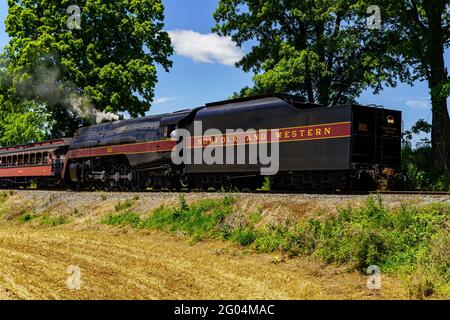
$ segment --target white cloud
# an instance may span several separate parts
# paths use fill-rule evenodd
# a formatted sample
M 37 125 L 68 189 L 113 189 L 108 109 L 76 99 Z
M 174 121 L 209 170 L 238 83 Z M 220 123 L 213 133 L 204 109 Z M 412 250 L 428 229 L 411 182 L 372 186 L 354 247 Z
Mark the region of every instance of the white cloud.
M 158 105 L 163 104 L 174 101 L 180 99 L 177 97 L 158 97 L 154 99 L 152 105 Z
M 430 103 L 428 99 L 424 98 L 419 98 L 421 99 L 417 99 L 407 100 L 406 102 L 407 106 L 414 110 L 421 111 L 426 110 L 430 108 Z
M 244 54 L 241 49 L 237 47 L 230 37 L 222 37 L 216 34 L 203 34 L 189 30 L 174 30 L 172 31 L 168 31 L 175 49 L 175 53 L 181 56 L 187 57 L 198 63 L 218 63 L 231 66 L 240 60 L 241 60 Z

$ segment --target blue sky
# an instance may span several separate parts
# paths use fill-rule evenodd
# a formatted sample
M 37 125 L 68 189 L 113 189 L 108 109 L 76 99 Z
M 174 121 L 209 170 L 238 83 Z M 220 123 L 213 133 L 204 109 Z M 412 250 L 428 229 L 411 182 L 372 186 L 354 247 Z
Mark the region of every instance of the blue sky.
M 165 29 L 170 32 L 177 53 L 172 57 L 173 67 L 168 74 L 159 69 L 159 81 L 156 88 L 155 102 L 149 113 L 153 114 L 167 112 L 200 106 L 206 103 L 225 99 L 246 85 L 251 85 L 252 74 L 245 73 L 232 65 L 233 60 L 238 59 L 242 52 L 233 46 L 231 42 L 211 34 L 211 27 L 215 24 L 212 15 L 218 0 L 163 0 L 166 7 Z M 400 83 L 396 88 L 387 88 L 380 95 L 375 95 L 370 91 L 365 91 L 359 98 L 360 104 L 376 104 L 403 111 L 405 129 L 409 128 L 417 119 L 421 118 L 431 121 L 431 110 L 427 83 L 419 82 L 412 87 Z M 0 48 L 7 44 L 8 38 L 5 32 L 3 22 L 7 14 L 7 0 L 0 0 Z M 450 52 L 446 51 L 446 66 L 450 61 Z

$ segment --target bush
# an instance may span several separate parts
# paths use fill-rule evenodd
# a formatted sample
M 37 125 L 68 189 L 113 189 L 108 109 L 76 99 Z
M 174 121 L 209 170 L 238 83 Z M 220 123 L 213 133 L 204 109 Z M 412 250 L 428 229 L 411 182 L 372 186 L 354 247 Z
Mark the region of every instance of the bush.
M 135 213 L 128 211 L 125 212 L 117 214 L 110 214 L 106 216 L 103 220 L 103 223 L 116 226 L 119 225 L 129 225 L 137 227 L 140 223 L 140 217 Z
M 402 166 L 406 176 L 407 188 L 411 190 L 419 190 L 442 191 L 450 191 L 450 172 L 433 172 L 432 164 L 430 160 L 432 156 L 432 149 L 428 146 L 420 146 L 414 150 L 408 145 L 402 149 Z
M 32 214 L 27 212 L 28 213 L 25 213 L 19 217 L 19 221 L 24 223 L 32 220 L 35 217 Z
M 263 183 L 260 189 L 262 191 L 271 191 L 273 187 L 274 181 L 273 182 L 273 177 L 267 176 L 266 176 L 263 181 Z
M 394 210 L 388 210 L 371 197 L 365 207 L 358 209 L 341 209 L 336 217 L 332 217 L 323 222 L 316 222 L 318 226 L 314 231 L 317 240 L 304 237 L 304 233 L 297 233 L 303 246 L 308 245 L 312 254 L 329 262 L 348 263 L 358 269 L 364 271 L 369 265 L 378 265 L 385 273 L 400 274 L 405 274 L 412 287 L 413 297 L 425 297 L 435 291 L 448 295 L 450 288 L 449 268 L 450 258 L 448 249 L 450 245 L 449 232 L 449 206 L 436 204 L 419 208 L 408 206 L 403 206 Z M 308 229 L 303 225 L 303 230 Z
M 285 240 L 288 238 L 289 230 L 285 227 L 274 225 L 270 225 L 263 227 L 258 236 L 255 240 L 253 244 L 254 249 L 260 252 L 269 253 L 277 250 L 281 250 L 290 251 L 290 247 Z
M 155 210 L 151 216 L 141 222 L 141 226 L 144 227 L 170 231 L 181 231 L 190 236 L 195 240 L 201 240 L 207 238 L 217 238 L 222 234 L 220 225 L 224 218 L 232 212 L 234 200 L 226 196 L 223 200 L 202 200 L 190 206 L 188 206 L 183 196 L 179 199 L 179 205 L 175 208 L 171 208 L 163 206 Z
M 53 216 L 46 214 L 44 214 L 40 219 L 40 224 L 50 226 L 56 226 L 68 223 L 68 218 L 65 216 Z
M 232 241 L 238 244 L 243 246 L 247 246 L 253 243 L 257 237 L 257 233 L 253 229 L 249 228 L 241 228 L 234 230 L 229 237 Z

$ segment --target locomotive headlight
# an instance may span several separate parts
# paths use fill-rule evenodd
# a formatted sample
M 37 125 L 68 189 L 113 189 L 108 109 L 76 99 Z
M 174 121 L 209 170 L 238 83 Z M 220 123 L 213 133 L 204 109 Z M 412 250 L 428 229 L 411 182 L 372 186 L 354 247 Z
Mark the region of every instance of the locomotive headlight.
M 395 124 L 395 120 L 394 116 L 388 116 L 387 119 L 387 123 L 391 125 L 394 125 Z

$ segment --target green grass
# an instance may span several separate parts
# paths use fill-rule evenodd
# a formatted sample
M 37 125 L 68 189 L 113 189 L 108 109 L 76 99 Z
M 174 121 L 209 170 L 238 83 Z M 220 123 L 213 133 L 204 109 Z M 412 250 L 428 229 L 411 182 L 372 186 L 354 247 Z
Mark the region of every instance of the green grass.
M 369 198 L 365 206 L 359 209 L 344 208 L 339 210 L 337 215 L 328 217 L 324 219 L 313 219 L 301 222 L 292 227 L 266 227 L 259 235 L 252 245 L 257 251 L 270 252 L 277 250 L 285 251 L 291 255 L 308 254 L 330 263 L 346 264 L 364 272 L 369 265 L 378 265 L 384 273 L 391 274 L 405 275 L 409 282 L 420 275 L 424 279 L 420 284 L 421 289 L 412 289 L 411 296 L 423 298 L 435 291 L 450 297 L 450 255 L 449 206 L 436 204 L 418 208 L 406 205 L 394 210 L 388 210 L 376 198 Z
M 8 198 L 8 194 L 5 192 L 0 192 L 0 203 L 4 203 L 7 199 Z
M 211 238 L 219 238 L 221 234 L 221 225 L 225 217 L 232 213 L 234 200 L 228 196 L 221 200 L 202 200 L 190 206 L 188 206 L 183 196 L 180 199 L 178 207 L 172 208 L 163 206 L 155 210 L 152 215 L 141 221 L 141 227 L 169 231 L 173 232 L 180 231 L 189 236 L 196 241 Z
M 207 199 L 188 205 L 181 196 L 177 207 L 160 206 L 146 218 L 141 218 L 127 206 L 121 212 L 106 216 L 103 222 L 112 225 L 128 225 L 138 228 L 156 229 L 171 232 L 182 232 L 194 241 L 213 239 L 227 240 L 260 252 L 268 253 L 281 250 L 291 256 L 302 255 L 310 255 L 329 263 L 345 264 L 363 272 L 371 265 L 378 265 L 384 273 L 403 276 L 408 284 L 411 296 L 421 298 L 437 293 L 450 297 L 450 230 L 450 205 L 436 204 L 419 207 L 404 205 L 392 211 L 384 207 L 379 198 L 370 197 L 362 208 L 342 208 L 334 215 L 319 215 L 313 219 L 297 221 L 288 221 L 282 224 L 261 224 L 261 216 L 259 212 L 246 213 L 244 219 L 231 223 L 235 209 L 235 199 L 227 197 L 220 199 Z
M 36 217 L 32 214 L 28 212 L 25 213 L 19 216 L 19 221 L 23 223 L 30 221 L 34 218 Z
M 232 231 L 227 238 L 236 243 L 243 246 L 247 246 L 252 244 L 257 239 L 258 235 L 257 230 L 256 232 L 253 228 L 247 227 L 241 227 Z
M 127 199 L 123 201 L 119 201 L 115 206 L 116 213 L 124 210 L 133 208 L 134 204 L 134 200 L 130 199 Z
M 37 221 L 40 225 L 45 226 L 54 227 L 52 226 L 57 226 L 69 223 L 69 219 L 67 216 L 59 215 L 50 215 L 46 210 L 45 212 L 41 214 L 37 214 L 34 209 L 32 212 L 23 210 L 18 217 L 18 221 L 22 223 L 27 223 L 33 221 Z
M 273 181 L 272 177 L 266 176 L 264 179 L 263 183 L 260 189 L 258 190 L 265 191 L 270 191 L 272 188 Z
M 121 225 L 129 225 L 137 227 L 140 223 L 140 216 L 135 213 L 128 211 L 127 211 L 117 214 L 110 214 L 106 216 L 103 220 L 103 223 L 110 225 L 116 226 Z
M 40 225 L 51 226 L 57 226 L 65 224 L 69 222 L 69 219 L 65 216 L 53 216 L 46 214 L 45 214 L 39 217 L 38 217 Z
M 228 197 L 220 200 L 202 200 L 190 206 L 187 205 L 185 198 L 181 195 L 178 206 L 172 207 L 162 206 L 158 208 L 148 217 L 144 219 L 140 218 L 137 214 L 131 211 L 129 205 L 116 206 L 116 213 L 109 214 L 103 219 L 103 223 L 111 225 L 129 225 L 140 228 L 146 228 L 162 230 L 172 232 L 180 231 L 196 240 L 201 240 L 209 238 L 218 238 L 222 236 L 221 223 L 224 218 L 232 212 L 234 200 Z

